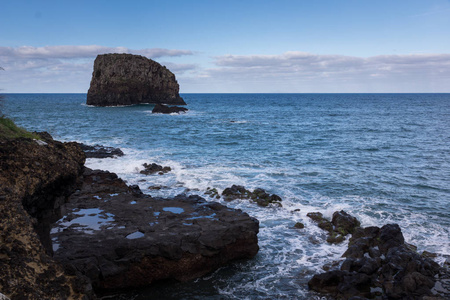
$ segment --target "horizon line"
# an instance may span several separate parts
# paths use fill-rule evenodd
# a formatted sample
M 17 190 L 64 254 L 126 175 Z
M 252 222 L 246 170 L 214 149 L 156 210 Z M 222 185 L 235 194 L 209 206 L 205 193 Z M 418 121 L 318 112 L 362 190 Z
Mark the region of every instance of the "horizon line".
M 189 92 L 187 93 L 180 93 L 180 95 L 187 94 L 450 94 L 450 92 L 231 92 L 227 93 L 223 92 Z M 0 95 L 17 94 L 87 94 L 88 93 L 76 92 L 13 92 L 1 93 L 0 91 Z

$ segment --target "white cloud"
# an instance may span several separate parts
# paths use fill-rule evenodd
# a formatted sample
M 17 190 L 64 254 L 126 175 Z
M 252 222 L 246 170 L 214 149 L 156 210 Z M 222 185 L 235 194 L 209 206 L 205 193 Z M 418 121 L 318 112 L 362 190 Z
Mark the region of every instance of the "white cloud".
M 221 91 L 236 92 L 393 92 L 450 92 L 450 54 L 424 54 L 384 55 L 369 57 L 359 57 L 339 55 L 322 55 L 300 52 L 287 52 L 279 55 L 227 55 L 215 57 L 215 68 L 211 68 L 204 71 L 198 81 L 198 88 L 209 85 L 217 87 L 222 81 Z M 191 78 L 190 83 L 195 85 L 195 81 Z
M 61 46 L 31 47 L 32 46 L 12 47 L 0 47 L 0 66 L 4 68 L 0 74 L 0 88 L 5 92 L 87 92 L 92 73 L 94 60 L 98 54 L 109 53 L 130 53 L 142 55 L 154 59 L 164 57 L 176 57 L 195 54 L 192 51 L 186 50 L 154 48 L 148 49 L 131 49 L 123 47 L 109 47 L 94 45 L 81 45 L 69 46 L 63 45 Z M 195 69 L 196 66 L 191 64 L 184 64 L 166 63 L 169 69 L 174 72 L 184 73 L 184 72 Z
M 166 62 L 161 62 L 161 64 L 165 66 L 171 71 L 177 74 L 180 74 L 189 71 L 195 70 L 199 67 L 195 64 L 185 64 Z
M 79 58 L 87 58 L 94 57 L 99 54 L 108 53 L 130 53 L 143 55 L 152 58 L 157 58 L 167 56 L 171 57 L 175 56 L 192 55 L 193 51 L 187 50 L 165 49 L 160 48 L 140 49 L 131 49 L 123 47 L 108 47 L 96 45 L 77 45 L 73 46 L 69 45 L 62 45 L 58 46 L 32 47 L 31 46 L 11 47 L 0 47 L 0 57 L 19 58 L 49 58 L 53 59 L 60 58 L 72 59 Z
M 450 54 L 423 54 L 383 55 L 368 57 L 360 57 L 340 55 L 323 55 L 301 52 L 288 52 L 277 55 L 226 55 L 214 57 L 212 63 L 214 67 L 205 69 L 201 65 L 192 63 L 172 63 L 172 57 L 196 54 L 190 50 L 158 49 L 160 48 L 134 50 L 122 47 L 108 47 L 92 45 L 83 46 L 17 47 L 0 47 L 0 66 L 4 68 L 0 73 L 0 87 L 5 92 L 86 92 L 91 78 L 94 59 L 97 54 L 115 52 L 140 54 L 151 58 L 164 57 L 170 58 L 163 65 L 176 74 L 182 92 L 313 92 L 317 93 L 326 92 L 450 92 Z

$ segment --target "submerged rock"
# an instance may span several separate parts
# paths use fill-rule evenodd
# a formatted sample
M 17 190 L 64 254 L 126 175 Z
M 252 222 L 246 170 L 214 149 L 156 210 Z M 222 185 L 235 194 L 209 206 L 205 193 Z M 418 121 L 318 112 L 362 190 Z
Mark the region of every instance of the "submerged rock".
M 228 208 L 220 204 L 205 201 L 202 197 L 180 195 L 171 199 L 156 198 L 136 192 L 113 173 L 87 169 L 84 175 L 84 182 L 81 190 L 71 196 L 66 206 L 67 215 L 55 224 L 53 231 L 55 257 L 68 268 L 89 277 L 95 289 L 101 291 L 145 286 L 162 279 L 190 280 L 208 273 L 236 259 L 252 258 L 258 252 L 257 235 L 259 228 L 259 222 L 241 211 Z
M 299 222 L 297 222 L 294 226 L 294 228 L 301 229 L 303 229 L 305 227 L 303 223 Z
M 123 156 L 124 154 L 121 149 L 112 147 L 108 147 L 96 144 L 97 145 L 88 145 L 81 143 L 79 143 L 79 144 L 81 148 L 84 152 L 87 158 L 111 158 Z
M 173 73 L 165 67 L 154 61 L 143 56 L 128 54 L 103 54 L 96 57 L 94 64 L 94 68 L 89 90 L 87 96 L 87 104 L 98 106 L 111 106 L 130 105 L 144 103 L 162 103 L 176 105 L 187 105 L 179 95 L 179 86 Z
M 162 104 L 156 104 L 152 111 L 152 113 L 160 113 L 164 114 L 179 113 L 184 113 L 189 110 L 188 109 L 183 107 L 175 106 L 169 106 Z

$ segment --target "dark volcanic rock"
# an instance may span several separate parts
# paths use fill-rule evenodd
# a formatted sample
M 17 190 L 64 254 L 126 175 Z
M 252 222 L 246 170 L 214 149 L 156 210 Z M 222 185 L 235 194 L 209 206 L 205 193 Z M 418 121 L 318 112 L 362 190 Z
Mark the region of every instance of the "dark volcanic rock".
M 331 222 L 337 232 L 344 236 L 348 234 L 352 234 L 359 226 L 360 228 L 360 222 L 354 217 L 345 212 L 346 211 L 341 210 L 333 213 L 332 220 Z
M 183 113 L 187 111 L 188 111 L 188 109 L 183 107 L 175 106 L 169 106 L 162 104 L 156 104 L 152 111 L 152 113 L 160 113 L 164 114 L 179 113 Z
M 231 201 L 237 199 L 248 199 L 256 203 L 260 206 L 266 207 L 271 204 L 278 206 L 282 206 L 281 202 L 282 198 L 275 194 L 269 194 L 264 190 L 260 188 L 256 189 L 252 192 L 246 189 L 245 187 L 237 185 L 232 185 L 232 187 L 226 188 L 222 193 L 222 197 L 227 201 Z
M 100 146 L 102 145 L 88 145 L 81 143 L 79 143 L 79 144 L 81 148 L 84 152 L 87 158 L 110 158 L 123 156 L 125 154 L 119 148 Z
M 216 188 L 213 188 L 207 187 L 207 189 L 205 193 L 207 195 L 211 198 L 213 198 L 220 199 L 220 197 L 219 193 Z
M 167 173 L 171 171 L 171 168 L 167 166 L 164 167 L 155 163 L 150 164 L 144 163 L 143 165 L 145 169 L 140 171 L 140 173 L 145 175 L 149 175 L 157 173 L 161 175 Z
M 339 299 L 362 299 L 380 297 L 376 299 L 424 299 L 428 296 L 432 299 L 444 299 L 450 294 L 449 289 L 444 287 L 450 277 L 447 269 L 442 268 L 432 260 L 421 256 L 410 248 L 412 247 L 405 243 L 400 228 L 397 224 L 389 224 L 382 227 L 370 227 L 364 228 L 356 227 L 350 240 L 348 250 L 342 255 L 346 258 L 339 270 L 334 270 L 324 273 L 314 275 L 308 284 L 311 289 L 321 293 L 328 293 Z M 345 224 L 360 224 L 351 217 L 340 213 L 340 217 L 343 217 Z
M 144 103 L 162 103 L 176 105 L 187 105 L 179 95 L 179 87 L 174 74 L 165 67 L 154 61 L 145 57 L 131 54 L 105 54 L 98 55 L 94 63 L 94 68 L 91 82 L 87 97 L 87 104 L 98 106 L 109 106 L 130 105 Z
M 259 226 L 257 220 L 238 210 L 234 210 L 217 203 L 208 202 L 197 196 L 178 196 L 172 199 L 153 198 L 129 187 L 113 173 L 87 169 L 84 176 L 84 183 L 81 190 L 71 196 L 66 206 L 68 212 L 64 218 L 56 223 L 52 231 L 56 258 L 63 263 L 66 267 L 89 277 L 94 287 L 99 291 L 144 286 L 161 279 L 173 279 L 184 281 L 204 275 L 233 260 L 253 257 L 258 252 L 257 237 Z
M 69 195 L 76 189 L 78 180 L 81 174 L 85 156 L 76 143 L 62 143 L 55 141 L 47 134 L 42 134 L 44 141 L 37 142 L 29 139 L 0 140 L 0 273 L 0 292 L 12 299 L 75 299 L 82 298 L 83 294 L 89 293 L 89 284 L 81 277 L 66 273 L 49 255 L 51 250 L 43 246 L 51 246 L 48 223 L 51 219 L 58 218 L 61 206 Z
M 223 196 L 225 200 L 230 201 L 236 199 L 249 199 L 251 195 L 251 191 L 247 190 L 245 187 L 237 185 L 232 185 L 232 187 L 227 188 L 223 190 L 222 195 Z
M 327 242 L 332 243 L 342 243 L 345 239 L 344 237 L 349 234 L 354 232 L 360 226 L 360 222 L 356 218 L 341 210 L 341 211 L 333 213 L 332 221 L 327 220 L 320 212 L 312 212 L 307 214 L 313 221 L 317 223 L 318 227 L 328 232 Z

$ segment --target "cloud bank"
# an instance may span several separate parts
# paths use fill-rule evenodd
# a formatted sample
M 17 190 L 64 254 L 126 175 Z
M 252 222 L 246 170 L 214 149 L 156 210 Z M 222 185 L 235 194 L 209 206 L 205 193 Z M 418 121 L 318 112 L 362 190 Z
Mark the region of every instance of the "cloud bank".
M 110 47 L 95 45 L 62 45 L 58 46 L 34 47 L 29 46 L 13 47 L 0 47 L 0 66 L 4 68 L 0 76 L 0 88 L 4 92 L 87 92 L 92 72 L 94 59 L 98 54 L 111 53 L 129 53 L 142 55 L 152 59 L 167 58 L 194 55 L 194 52 L 187 50 L 154 48 L 140 49 L 132 49 L 124 47 Z M 182 73 L 196 68 L 195 64 L 181 64 L 171 63 L 171 70 Z
M 24 46 L 13 48 L 15 47 L 0 47 L 0 57 L 19 58 L 40 58 L 59 59 L 63 58 L 67 59 L 82 58 L 87 58 L 94 57 L 99 54 L 108 53 L 130 53 L 143 55 L 152 58 L 158 58 L 166 56 L 170 57 L 188 55 L 193 55 L 193 52 L 188 50 L 177 50 L 157 48 L 145 49 L 139 49 L 135 50 L 123 47 L 108 47 L 96 45 L 80 45 L 78 46 L 63 45 L 59 46 L 52 46 L 38 47 Z
M 322 55 L 300 52 L 288 52 L 278 55 L 230 55 L 218 56 L 214 58 L 216 67 L 204 71 L 203 76 L 205 80 L 229 82 L 233 82 L 240 91 L 261 87 L 267 92 L 407 92 L 450 92 L 450 54 L 417 54 L 395 55 L 382 55 L 370 57 L 359 57 L 339 55 Z
M 385 55 L 362 57 L 339 55 L 323 55 L 301 52 L 287 52 L 276 55 L 226 55 L 210 57 L 208 62 L 198 62 L 198 53 L 188 50 L 152 48 L 148 49 L 131 49 L 123 47 L 109 47 L 94 45 L 87 46 L 7 47 L 0 47 L 0 66 L 6 70 L 0 73 L 0 88 L 5 92 L 86 92 L 89 86 L 94 60 L 98 53 L 130 53 L 143 55 L 153 59 L 164 58 L 168 62 L 160 62 L 176 74 L 182 92 L 268 92 L 297 93 L 360 92 L 450 92 L 450 54 L 419 54 Z M 182 56 L 188 56 L 193 63 L 174 63 L 173 59 Z M 208 67 L 202 67 L 202 63 L 208 63 Z

